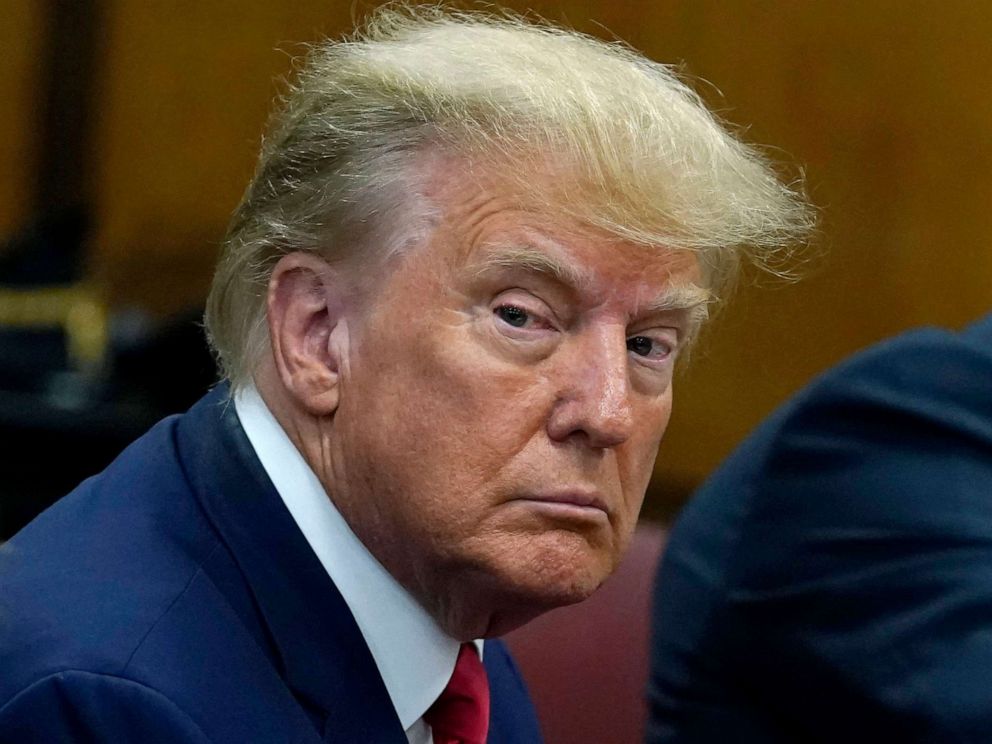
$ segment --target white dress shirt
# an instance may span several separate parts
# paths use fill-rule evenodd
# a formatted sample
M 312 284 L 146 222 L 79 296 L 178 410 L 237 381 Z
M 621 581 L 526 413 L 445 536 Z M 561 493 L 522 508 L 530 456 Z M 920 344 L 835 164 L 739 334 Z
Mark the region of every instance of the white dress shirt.
M 374 659 L 396 712 L 410 744 L 431 744 L 431 730 L 422 717 L 445 687 L 452 674 L 460 646 L 459 642 L 444 633 L 434 620 L 380 564 L 358 539 L 326 493 L 318 479 L 267 407 L 255 387 L 249 387 L 235 395 L 235 408 L 246 435 L 261 463 L 293 518 L 350 609 Z M 481 656 L 483 643 L 480 639 L 476 644 Z

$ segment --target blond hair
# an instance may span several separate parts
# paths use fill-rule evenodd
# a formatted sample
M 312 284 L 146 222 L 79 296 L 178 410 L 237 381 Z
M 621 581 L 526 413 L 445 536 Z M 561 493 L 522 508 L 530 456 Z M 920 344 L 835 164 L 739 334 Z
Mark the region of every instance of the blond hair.
M 649 60 L 625 46 L 510 15 L 391 6 L 377 10 L 351 38 L 315 45 L 270 125 L 255 174 L 230 224 L 208 302 L 205 325 L 224 374 L 237 386 L 249 380 L 268 345 L 265 298 L 268 276 L 281 255 L 295 251 L 311 251 L 329 260 L 344 260 L 371 250 L 388 253 L 416 241 L 428 229 L 427 208 L 418 195 L 412 166 L 418 154 L 433 148 L 494 164 L 536 203 L 629 241 L 699 253 L 709 289 L 716 295 L 729 285 L 744 258 L 766 267 L 808 233 L 813 217 L 798 187 L 781 182 L 760 152 L 728 133 L 672 68 Z M 532 177 L 539 159 L 562 168 L 552 191 Z

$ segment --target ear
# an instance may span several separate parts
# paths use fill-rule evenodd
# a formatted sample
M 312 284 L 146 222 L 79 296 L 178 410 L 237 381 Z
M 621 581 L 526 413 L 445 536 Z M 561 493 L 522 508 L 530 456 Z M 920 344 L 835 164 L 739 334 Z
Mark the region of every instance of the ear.
M 345 311 L 349 305 L 347 287 L 341 272 L 318 257 L 307 253 L 291 253 L 280 259 L 274 268 L 269 281 L 267 298 L 268 322 L 273 358 L 278 376 L 287 394 L 308 413 L 318 416 L 331 416 L 338 406 L 340 395 L 340 369 L 347 350 L 347 322 Z

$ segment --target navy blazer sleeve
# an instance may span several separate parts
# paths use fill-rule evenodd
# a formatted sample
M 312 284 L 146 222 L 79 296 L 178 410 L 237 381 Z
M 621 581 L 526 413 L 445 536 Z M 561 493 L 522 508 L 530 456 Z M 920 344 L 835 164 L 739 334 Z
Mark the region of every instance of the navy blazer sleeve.
M 21 744 L 49 744 L 53 742 L 87 742 L 106 741 L 127 742 L 209 744 L 209 739 L 186 714 L 164 695 L 146 686 L 121 677 L 70 670 L 51 675 L 37 682 L 19 694 L 0 709 L 0 729 L 3 733 L 3 741 Z
M 992 349 L 978 337 L 930 331 L 908 335 L 861 355 L 822 378 L 760 428 L 702 490 L 674 530 L 656 590 L 656 630 L 650 699 L 652 742 L 898 741 L 943 743 L 988 741 L 992 727 Z

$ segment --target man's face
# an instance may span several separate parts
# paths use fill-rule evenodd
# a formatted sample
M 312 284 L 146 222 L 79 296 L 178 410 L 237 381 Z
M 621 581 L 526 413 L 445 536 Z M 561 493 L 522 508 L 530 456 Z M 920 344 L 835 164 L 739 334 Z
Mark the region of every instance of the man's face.
M 374 555 L 454 634 L 466 637 L 501 632 L 545 610 L 585 598 L 612 572 L 630 538 L 671 408 L 674 355 L 689 329 L 691 311 L 678 305 L 697 276 L 697 264 L 691 256 L 624 243 L 522 208 L 495 187 L 449 181 L 430 195 L 443 210 L 437 226 L 425 244 L 409 251 L 376 289 L 373 304 L 353 330 L 349 359 L 342 372 L 341 402 L 334 419 L 336 438 L 330 493 L 353 528 Z

